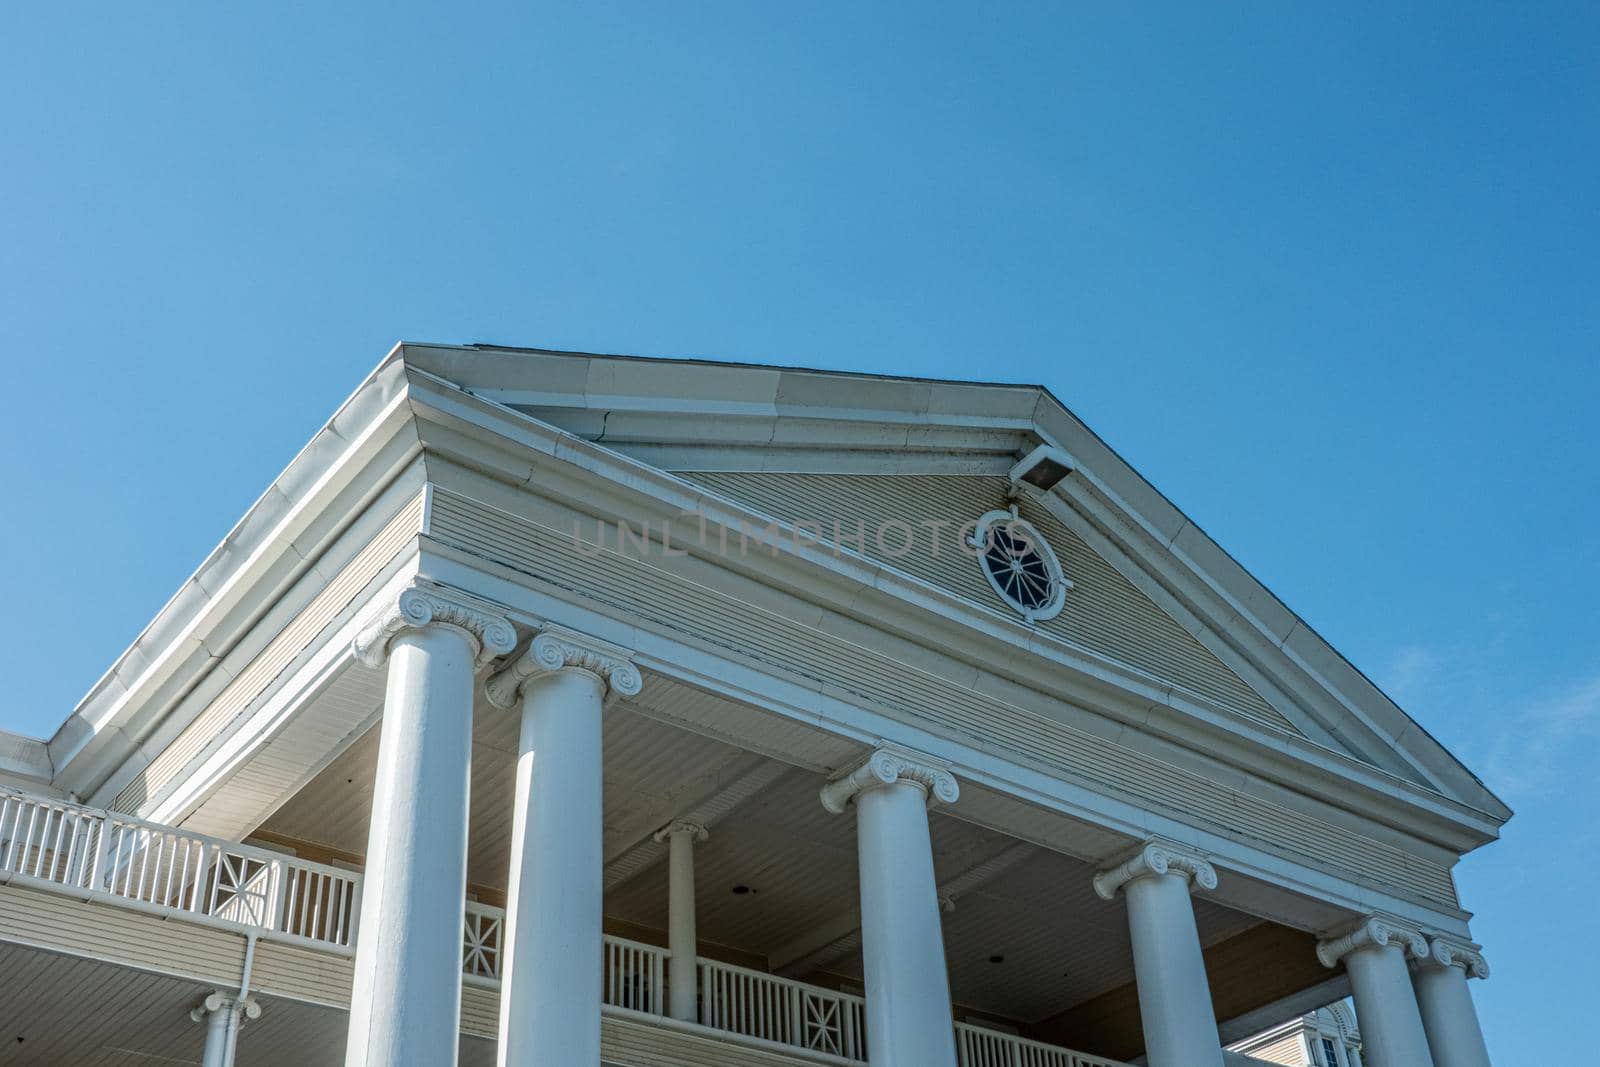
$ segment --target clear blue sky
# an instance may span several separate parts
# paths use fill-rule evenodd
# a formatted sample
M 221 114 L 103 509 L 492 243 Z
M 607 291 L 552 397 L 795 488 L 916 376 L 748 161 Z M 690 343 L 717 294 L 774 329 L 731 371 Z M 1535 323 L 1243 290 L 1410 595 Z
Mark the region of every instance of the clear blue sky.
M 1600 842 L 1600 577 L 1597 557 L 1600 382 L 1600 18 L 1589 4 L 1411 6 L 721 3 L 415 9 L 407 5 L 14 5 L 0 47 L 0 346 L 5 374 L 0 533 L 13 609 L 0 615 L 6 677 L 0 727 L 45 736 L 394 340 L 480 341 L 1045 383 L 1519 810 L 1503 841 L 1466 860 L 1458 877 L 1496 974 L 1474 988 L 1500 1065 L 1581 1060 L 1591 1055 Z

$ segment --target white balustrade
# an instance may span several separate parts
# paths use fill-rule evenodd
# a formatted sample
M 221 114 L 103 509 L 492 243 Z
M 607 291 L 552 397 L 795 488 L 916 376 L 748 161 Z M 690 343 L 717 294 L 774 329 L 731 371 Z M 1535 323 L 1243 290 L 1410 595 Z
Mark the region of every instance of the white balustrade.
M 257 931 L 264 937 L 312 942 L 323 947 L 347 949 L 353 944 L 360 880 L 359 874 L 110 812 L 0 787 L 0 881 L 14 881 L 91 898 L 112 899 L 147 909 Z
M 968 1024 L 956 1023 L 958 1063 L 963 1067 L 1128 1067 L 1121 1062 L 1092 1056 L 1071 1050 Z
M 865 1059 L 865 1010 L 863 998 L 797 982 L 770 974 L 701 958 L 701 1021 L 705 1026 L 768 1041 L 861 1061 Z
M 664 968 L 669 955 L 664 949 L 606 935 L 603 939 L 604 964 L 603 975 L 603 1003 L 611 1006 L 658 1016 L 665 1014 Z
M 0 787 L 0 881 L 110 902 L 347 953 L 354 946 L 361 885 L 360 874 L 111 812 Z M 855 1062 L 867 1060 L 865 1001 L 859 997 L 700 957 L 698 963 L 701 1026 Z M 667 950 L 609 935 L 604 937 L 603 1003 L 611 1008 L 665 1017 Z M 1121 1063 L 966 1024 L 956 1024 L 959 1067 L 1127 1067 Z M 469 900 L 463 912 L 462 973 L 469 980 L 497 984 L 501 977 L 504 910 Z

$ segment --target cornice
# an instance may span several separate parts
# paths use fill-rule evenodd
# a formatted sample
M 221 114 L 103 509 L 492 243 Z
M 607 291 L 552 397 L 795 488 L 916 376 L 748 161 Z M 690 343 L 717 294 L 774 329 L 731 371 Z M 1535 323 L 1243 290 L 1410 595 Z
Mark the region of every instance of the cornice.
M 1415 960 L 1414 965 L 1419 969 L 1425 967 L 1460 967 L 1469 978 L 1488 979 L 1490 972 L 1489 966 L 1478 945 L 1458 939 L 1432 933 L 1426 934 L 1427 950 L 1425 955 Z
M 416 584 L 405 589 L 362 628 L 352 642 L 352 653 L 359 662 L 375 669 L 387 662 L 393 640 L 405 632 L 433 626 L 444 626 L 463 632 L 471 639 L 478 667 L 512 651 L 517 643 L 515 628 L 505 616 L 464 595 L 429 585 Z
M 1319 961 L 1327 968 L 1337 967 L 1350 953 L 1366 948 L 1398 947 L 1408 959 L 1421 959 L 1427 957 L 1429 950 L 1428 942 L 1419 929 L 1391 916 L 1373 915 L 1365 918 L 1357 925 L 1338 936 L 1319 942 L 1316 950 Z
M 1205 855 L 1168 841 L 1152 840 L 1143 845 L 1130 857 L 1117 865 L 1103 869 L 1094 876 L 1093 883 L 1096 894 L 1106 900 L 1114 900 L 1118 891 L 1130 882 L 1143 877 L 1174 875 L 1182 877 L 1191 889 L 1215 890 L 1219 884 L 1216 870 Z
M 881 743 L 859 764 L 828 781 L 820 790 L 820 799 L 825 809 L 834 814 L 842 814 L 852 799 L 867 790 L 903 782 L 919 786 L 928 798 L 929 804 L 954 804 L 959 797 L 959 786 L 947 762 L 932 756 L 885 742 Z
M 633 662 L 630 650 L 563 628 L 548 625 L 542 628 L 523 655 L 490 678 L 486 686 L 487 697 L 494 706 L 508 709 L 516 707 L 528 682 L 564 670 L 582 670 L 594 675 L 608 691 L 624 697 L 636 696 L 642 689 L 642 679 Z
M 354 391 L 142 631 L 133 644 L 117 658 L 47 741 L 57 786 L 90 797 L 137 748 L 193 690 L 203 686 L 274 601 L 320 563 L 321 554 L 341 536 L 356 505 L 378 497 L 420 449 L 406 392 L 406 380 L 392 353 Z

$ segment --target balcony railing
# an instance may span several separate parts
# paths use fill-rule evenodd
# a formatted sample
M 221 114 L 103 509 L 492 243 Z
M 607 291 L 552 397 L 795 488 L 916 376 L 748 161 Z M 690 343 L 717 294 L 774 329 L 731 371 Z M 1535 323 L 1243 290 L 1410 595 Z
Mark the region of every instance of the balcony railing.
M 866 1061 L 864 1000 L 857 996 L 828 990 L 756 971 L 701 958 L 697 962 L 701 983 L 700 1015 L 704 1026 L 858 1061 Z
M 769 1044 L 818 1053 L 839 1061 L 867 1062 L 865 1001 L 860 997 L 697 956 L 699 991 L 698 1021 L 702 1026 Z M 666 949 L 608 935 L 604 937 L 603 1003 L 612 1007 L 659 1017 L 666 1015 L 665 975 L 670 954 Z M 1128 1067 L 1122 1063 L 960 1022 L 955 1026 L 959 1067 Z M 469 901 L 464 920 L 463 971 L 468 978 L 493 983 L 500 979 L 503 910 Z
M 0 786 L 0 879 L 69 890 L 85 899 L 101 899 L 281 939 L 349 951 L 353 944 L 360 889 L 359 874 L 102 810 L 44 798 Z
M 343 953 L 353 951 L 361 891 L 360 874 L 101 810 L 0 787 L 0 884 L 11 882 Z M 867 1057 L 865 1008 L 863 998 L 700 957 L 697 961 L 700 1025 L 771 1046 L 801 1050 L 828 1061 L 865 1064 Z M 603 1002 L 611 1008 L 659 1018 L 666 1015 L 667 950 L 609 935 L 604 938 Z M 965 1024 L 956 1024 L 959 1067 L 1123 1067 L 1127 1065 Z M 503 966 L 504 912 L 499 908 L 468 901 L 463 912 L 462 971 L 468 981 L 499 983 Z
M 1128 1067 L 1123 1063 L 1029 1040 L 1012 1035 L 958 1022 L 956 1026 L 958 1062 L 963 1067 Z

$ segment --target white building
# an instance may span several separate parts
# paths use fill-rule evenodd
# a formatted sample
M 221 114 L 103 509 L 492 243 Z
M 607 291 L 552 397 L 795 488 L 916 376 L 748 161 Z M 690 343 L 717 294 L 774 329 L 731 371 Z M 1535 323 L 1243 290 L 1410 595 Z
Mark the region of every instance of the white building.
M 1467 770 L 1043 389 L 492 348 L 401 345 L 363 383 L 47 741 L 0 738 L 0 1062 L 23 1064 L 466 1064 L 758 1067 L 869 1062 L 875 1067 L 1220 1067 L 1226 1045 L 1353 995 L 1366 1067 L 1477 1067 L 1488 1062 L 1466 982 L 1486 972 L 1451 874 L 1460 856 L 1494 839 L 1510 812 Z

